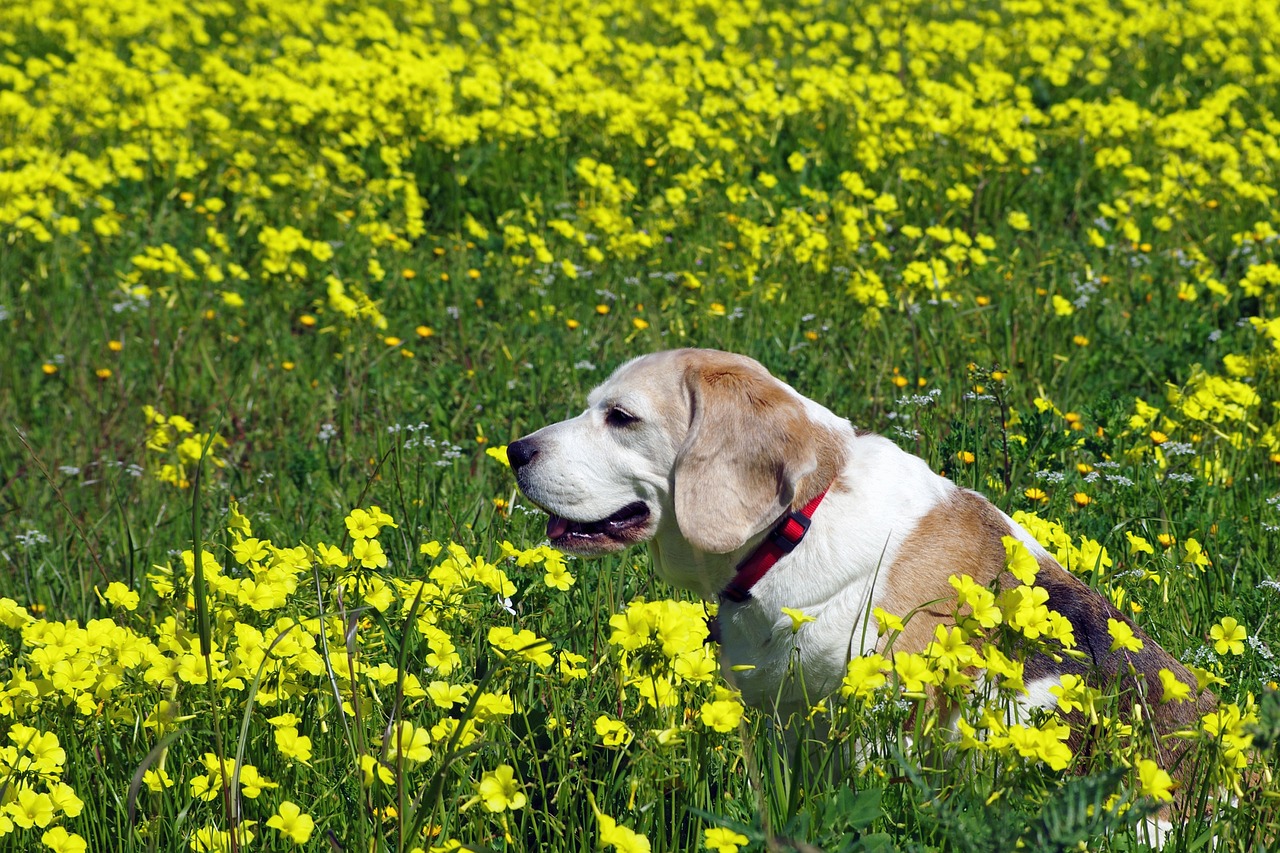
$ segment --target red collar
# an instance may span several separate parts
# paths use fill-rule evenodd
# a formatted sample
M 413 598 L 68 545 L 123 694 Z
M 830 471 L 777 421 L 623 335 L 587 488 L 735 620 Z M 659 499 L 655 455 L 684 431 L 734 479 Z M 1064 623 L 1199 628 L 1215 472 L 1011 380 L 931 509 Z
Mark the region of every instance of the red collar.
M 737 603 L 745 602 L 751 598 L 751 590 L 780 559 L 790 553 L 801 541 L 808 531 L 814 513 L 830 489 L 830 485 L 799 510 L 791 512 L 783 519 L 755 550 L 740 563 L 734 577 L 719 595 L 721 600 Z

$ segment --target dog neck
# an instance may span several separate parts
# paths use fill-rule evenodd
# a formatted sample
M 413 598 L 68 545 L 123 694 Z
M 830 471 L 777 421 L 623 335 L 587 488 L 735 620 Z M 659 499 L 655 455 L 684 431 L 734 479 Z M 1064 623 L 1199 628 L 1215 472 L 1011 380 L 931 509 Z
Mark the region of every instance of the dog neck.
M 736 574 L 719 593 L 720 600 L 738 603 L 746 602 L 751 596 L 751 590 L 777 562 L 789 555 L 802 541 L 809 530 L 811 519 L 830 489 L 829 485 L 799 510 L 789 512 L 755 548 L 738 564 Z
M 743 603 L 752 597 L 751 591 L 777 563 L 784 559 L 800 542 L 807 532 L 810 520 L 830 489 L 830 484 L 806 504 L 788 512 L 768 527 L 755 534 L 736 550 L 723 554 L 706 552 L 693 547 L 677 532 L 666 536 L 662 530 L 648 543 L 655 570 L 663 579 L 674 586 L 696 592 L 705 599 Z

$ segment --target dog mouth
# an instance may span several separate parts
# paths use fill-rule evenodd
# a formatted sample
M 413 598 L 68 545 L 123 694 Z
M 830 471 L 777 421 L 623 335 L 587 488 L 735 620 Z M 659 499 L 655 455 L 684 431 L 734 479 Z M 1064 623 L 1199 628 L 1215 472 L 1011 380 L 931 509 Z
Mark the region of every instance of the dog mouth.
M 583 553 L 598 553 L 624 547 L 642 539 L 650 514 L 647 504 L 642 501 L 635 501 L 604 518 L 589 522 L 573 521 L 554 514 L 549 514 L 546 529 L 546 534 L 552 545 L 561 550 Z

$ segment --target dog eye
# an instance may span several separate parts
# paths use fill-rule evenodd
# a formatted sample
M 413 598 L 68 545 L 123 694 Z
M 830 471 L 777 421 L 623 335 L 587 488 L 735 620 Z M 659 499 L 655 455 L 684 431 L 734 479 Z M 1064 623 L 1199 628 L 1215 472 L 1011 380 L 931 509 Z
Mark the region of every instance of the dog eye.
M 608 409 L 605 415 L 605 420 L 608 425 L 614 427 L 626 427 L 638 422 L 639 418 L 621 408 L 615 406 Z

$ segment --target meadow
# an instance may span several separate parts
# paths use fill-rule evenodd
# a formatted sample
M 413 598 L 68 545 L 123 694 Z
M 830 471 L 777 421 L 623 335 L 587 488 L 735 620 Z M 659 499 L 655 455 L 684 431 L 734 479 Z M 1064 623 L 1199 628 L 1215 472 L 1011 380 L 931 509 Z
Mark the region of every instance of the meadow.
M 1171 808 L 1170 850 L 1265 850 L 1280 833 L 1280 626 L 1280 275 L 1275 208 L 1280 179 L 1280 9 L 1244 0 L 800 0 L 560 0 L 13 0 L 0 5 L 0 809 L 0 851 L 193 851 L 1144 850 L 1153 810 Z M 683 345 L 747 352 L 795 387 L 992 499 L 1212 686 L 1220 704 L 1185 732 L 1181 767 L 1160 769 L 1143 719 L 1117 719 L 1107 691 L 1064 682 L 1057 703 L 1089 714 L 1092 750 L 1074 755 L 1057 716 L 1008 722 L 1028 642 L 1070 650 L 1070 631 L 1025 587 L 1010 597 L 955 580 L 962 624 L 921 654 L 854 659 L 842 690 L 810 711 L 834 745 L 794 761 L 720 679 L 702 604 L 656 581 L 643 550 L 586 562 L 553 551 L 504 463 L 507 442 L 579 410 L 589 389 L 631 355 Z M 965 709 L 954 729 L 940 724 L 927 693 L 944 691 Z M 875 614 L 886 640 L 909 614 Z

